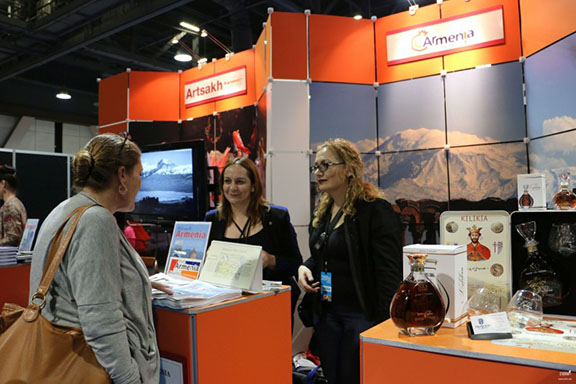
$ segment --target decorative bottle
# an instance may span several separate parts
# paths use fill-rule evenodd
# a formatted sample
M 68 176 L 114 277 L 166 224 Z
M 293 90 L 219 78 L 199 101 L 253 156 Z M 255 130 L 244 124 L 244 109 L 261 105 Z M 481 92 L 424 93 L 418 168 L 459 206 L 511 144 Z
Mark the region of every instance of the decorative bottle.
M 528 290 L 538 294 L 542 297 L 543 307 L 548 307 L 561 305 L 563 301 L 562 288 L 562 284 L 557 274 L 551 267 L 545 259 L 543 254 L 539 251 L 538 242 L 534 239 L 536 230 L 536 221 L 530 221 L 530 222 L 518 224 L 516 228 L 518 232 L 525 240 L 525 247 L 528 253 L 526 261 L 520 273 L 519 282 L 519 289 Z
M 523 186 L 524 190 L 523 194 L 520 196 L 519 201 L 519 205 L 521 209 L 528 209 L 532 207 L 534 203 L 533 197 L 529 194 L 528 190 L 529 186 L 525 185 Z
M 570 210 L 576 208 L 576 195 L 570 188 L 570 173 L 562 173 L 560 176 L 560 180 L 559 182 L 560 186 L 560 190 L 556 193 L 553 200 L 555 208 L 561 210 Z
M 401 284 L 394 296 L 391 303 L 390 312 L 391 318 L 395 325 L 401 333 L 411 336 L 428 335 L 434 335 L 441 326 L 444 321 L 446 313 L 445 306 L 441 294 L 437 288 L 426 275 L 425 270 L 425 266 L 427 254 L 409 254 L 411 272 Z

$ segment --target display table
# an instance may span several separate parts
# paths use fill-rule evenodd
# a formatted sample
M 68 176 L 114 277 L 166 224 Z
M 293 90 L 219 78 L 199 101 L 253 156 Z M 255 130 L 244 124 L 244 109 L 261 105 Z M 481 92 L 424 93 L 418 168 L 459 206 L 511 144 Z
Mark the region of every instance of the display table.
M 401 335 L 390 319 L 361 334 L 361 361 L 362 383 L 369 384 L 387 382 L 391 383 L 418 382 L 450 384 L 451 383 L 483 384 L 490 383 L 516 383 L 531 384 L 553 383 L 569 380 L 576 381 L 576 374 L 569 371 L 576 371 L 576 355 L 569 353 L 499 345 L 494 344 L 490 341 L 470 340 L 464 325 L 455 329 L 441 328 L 436 335 L 413 337 Z
M 291 368 L 291 353 L 290 288 L 284 287 L 277 293 L 268 291 L 213 305 L 184 310 L 172 310 L 158 307 L 154 308 L 156 329 L 161 357 L 184 364 L 184 383 L 196 384 L 250 383 L 254 384 L 263 383 L 288 384 L 292 383 Z
M 29 298 L 30 263 L 25 264 L 19 264 L 11 266 L 0 266 L 0 310 L 6 302 L 18 304 L 23 307 L 27 307 Z

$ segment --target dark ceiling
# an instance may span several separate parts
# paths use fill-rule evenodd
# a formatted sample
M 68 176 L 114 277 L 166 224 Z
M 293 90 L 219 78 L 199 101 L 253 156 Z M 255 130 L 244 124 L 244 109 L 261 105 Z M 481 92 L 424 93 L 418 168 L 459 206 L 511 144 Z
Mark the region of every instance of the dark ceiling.
M 206 30 L 236 53 L 249 48 L 257 41 L 268 15 L 268 8 L 272 7 L 275 11 L 300 12 L 309 9 L 314 14 L 349 16 L 361 12 L 364 17 L 381 17 L 408 9 L 408 0 L 269 0 L 265 1 L 247 0 L 60 0 L 0 0 L 0 114 L 19 116 L 26 115 L 55 121 L 93 125 L 97 125 L 97 78 L 104 78 L 123 72 L 128 68 L 144 71 L 171 71 L 184 70 L 196 66 L 196 62 L 180 63 L 173 59 L 177 47 L 169 43 L 172 37 L 186 30 L 178 25 L 182 20 Z M 182 41 L 202 57 L 221 58 L 226 53 L 209 39 L 188 32 Z M 59 100 L 54 95 L 64 87 L 72 96 L 71 100 Z M 432 3 L 436 0 L 416 0 L 420 4 Z

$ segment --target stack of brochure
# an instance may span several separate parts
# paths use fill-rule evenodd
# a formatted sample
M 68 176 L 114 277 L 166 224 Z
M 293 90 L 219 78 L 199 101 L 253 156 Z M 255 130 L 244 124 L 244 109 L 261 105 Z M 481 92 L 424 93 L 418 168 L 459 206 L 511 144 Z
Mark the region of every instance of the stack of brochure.
M 161 283 L 169 287 L 173 292 L 173 296 L 155 289 L 152 290 L 152 296 L 155 305 L 175 309 L 189 308 L 213 304 L 228 300 L 234 299 L 242 296 L 242 290 L 240 289 L 219 287 L 202 281 L 171 277 L 161 272 L 150 277 L 150 280 Z
M 16 255 L 18 251 L 18 247 L 8 246 L 0 246 L 0 266 L 6 266 L 13 265 L 17 264 L 17 259 Z

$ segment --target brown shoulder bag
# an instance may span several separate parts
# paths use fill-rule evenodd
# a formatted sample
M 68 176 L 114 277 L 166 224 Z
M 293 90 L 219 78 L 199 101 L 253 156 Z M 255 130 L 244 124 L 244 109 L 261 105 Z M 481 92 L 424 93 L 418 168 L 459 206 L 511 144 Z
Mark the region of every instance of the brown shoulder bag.
M 40 314 L 45 304 L 45 297 L 66 251 L 81 215 L 93 205 L 80 207 L 72 212 L 58 230 L 50 249 L 41 281 L 26 310 L 17 304 L 5 303 L 0 318 L 0 383 L 75 383 L 98 384 L 111 382 L 108 374 L 98 362 L 92 350 L 85 340 L 81 329 L 53 324 Z M 69 227 L 64 234 L 64 226 L 70 221 Z

